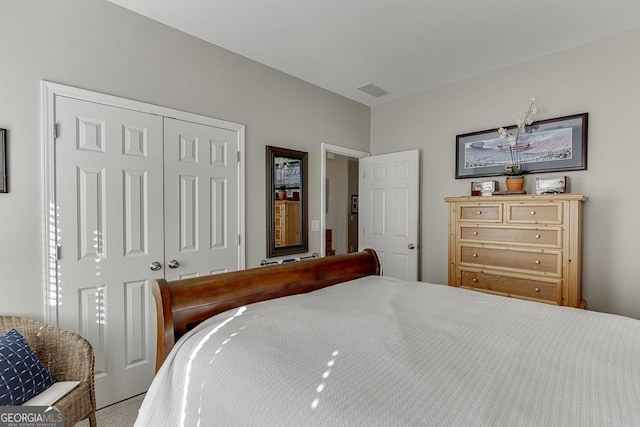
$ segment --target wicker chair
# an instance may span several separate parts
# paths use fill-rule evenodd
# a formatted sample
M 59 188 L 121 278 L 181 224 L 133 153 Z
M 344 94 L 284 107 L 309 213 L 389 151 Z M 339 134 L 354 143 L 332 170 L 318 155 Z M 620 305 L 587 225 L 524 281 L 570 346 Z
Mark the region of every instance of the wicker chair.
M 13 328 L 23 335 L 45 367 L 60 381 L 80 381 L 80 385 L 53 404 L 64 407 L 64 427 L 70 427 L 82 420 L 88 418 L 91 427 L 96 427 L 96 406 L 94 382 L 94 355 L 93 350 L 89 342 L 78 334 L 51 326 L 37 321 L 15 316 L 0 316 L 0 334 L 4 334 Z

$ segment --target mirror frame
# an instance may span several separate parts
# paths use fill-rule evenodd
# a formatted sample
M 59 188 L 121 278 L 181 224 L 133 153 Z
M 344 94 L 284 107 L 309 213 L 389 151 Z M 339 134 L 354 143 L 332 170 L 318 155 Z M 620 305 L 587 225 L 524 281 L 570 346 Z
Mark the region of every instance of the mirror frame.
M 266 146 L 266 200 L 267 258 L 300 253 L 308 252 L 308 205 L 307 200 L 309 196 L 308 189 L 308 153 L 306 152 L 270 146 Z M 278 247 L 275 246 L 275 185 L 274 166 L 276 157 L 285 157 L 301 160 L 301 190 L 302 194 L 301 198 L 301 229 L 300 231 L 301 241 L 299 245 L 293 245 Z

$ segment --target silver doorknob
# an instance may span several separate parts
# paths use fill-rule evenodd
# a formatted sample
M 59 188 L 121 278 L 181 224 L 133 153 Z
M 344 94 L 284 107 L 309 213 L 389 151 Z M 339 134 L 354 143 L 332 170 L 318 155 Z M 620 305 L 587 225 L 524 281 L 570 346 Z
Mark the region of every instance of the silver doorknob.
M 412 250 L 415 249 L 415 244 L 411 243 L 408 245 L 408 249 Z
M 157 271 L 161 269 L 162 267 L 160 263 L 156 261 L 155 261 L 150 264 L 150 270 L 155 271 Z
M 172 269 L 178 268 L 180 265 L 180 263 L 176 260 L 170 260 L 168 263 L 168 267 Z

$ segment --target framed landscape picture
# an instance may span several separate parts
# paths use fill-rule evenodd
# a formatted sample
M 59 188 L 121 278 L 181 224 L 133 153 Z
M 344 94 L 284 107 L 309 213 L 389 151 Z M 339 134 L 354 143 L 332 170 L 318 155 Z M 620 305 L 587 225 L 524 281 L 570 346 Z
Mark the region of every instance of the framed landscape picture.
M 525 128 L 525 133 L 520 135 L 517 146 L 521 174 L 581 170 L 587 170 L 587 138 L 588 112 L 574 115 L 535 122 Z M 456 179 L 505 175 L 505 166 L 511 164 L 511 157 L 508 143 L 505 138 L 500 137 L 496 128 L 489 130 L 459 135 L 456 136 Z M 514 132 L 517 126 L 506 127 L 508 132 Z

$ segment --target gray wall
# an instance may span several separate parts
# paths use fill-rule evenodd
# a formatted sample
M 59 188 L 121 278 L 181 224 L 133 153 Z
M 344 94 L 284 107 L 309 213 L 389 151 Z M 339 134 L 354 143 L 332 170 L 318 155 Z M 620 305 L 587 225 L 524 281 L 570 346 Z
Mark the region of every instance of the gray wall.
M 348 187 L 349 187 L 347 196 L 348 200 L 347 214 L 348 216 L 348 235 L 347 252 L 358 252 L 358 221 L 359 217 L 358 213 L 352 214 L 351 209 L 352 195 L 358 195 L 359 187 L 358 189 L 359 177 L 359 164 L 357 160 L 350 158 L 348 161 Z
M 329 181 L 329 208 L 325 218 L 326 224 L 326 228 L 332 230 L 332 247 L 336 255 L 348 253 L 347 243 L 348 237 L 348 210 L 350 205 L 349 201 L 348 158 L 339 154 L 334 154 L 326 159 L 326 176 Z
M 324 142 L 363 151 L 369 150 L 370 109 L 364 106 L 145 18 L 102 0 L 0 0 L 0 33 L 2 61 L 0 68 L 0 128 L 7 128 L 9 133 L 8 162 L 10 194 L 0 194 L 0 313 L 43 318 L 42 194 L 39 83 L 42 79 L 226 120 L 246 125 L 247 175 L 246 211 L 247 215 L 247 266 L 256 266 L 265 256 L 265 213 L 264 160 L 265 144 L 309 152 L 309 211 L 311 218 L 319 218 L 320 201 L 320 144 Z M 310 233 L 310 252 L 319 252 L 320 234 Z
M 375 154 L 417 148 L 422 150 L 422 279 L 429 282 L 447 283 L 447 210 L 443 197 L 469 194 L 470 179 L 455 180 L 455 135 L 484 130 L 514 123 L 524 112 L 529 98 L 536 97 L 539 110 L 537 120 L 589 112 L 588 170 L 565 174 L 570 177 L 570 191 L 585 193 L 590 198 L 585 207 L 584 291 L 587 308 L 640 318 L 640 279 L 636 270 L 640 252 L 638 244 L 638 221 L 640 210 L 640 200 L 636 181 L 640 156 L 640 137 L 637 129 L 640 87 L 640 30 L 583 46 L 376 107 L 372 109 L 371 153 Z M 528 176 L 526 186 L 527 192 L 535 192 L 535 176 Z M 550 173 L 539 176 L 548 177 L 563 175 Z M 499 184 L 504 188 L 503 178 Z
M 422 150 L 422 280 L 440 283 L 447 281 L 447 244 L 445 196 L 468 194 L 470 180 L 454 180 L 455 135 L 514 123 L 532 95 L 538 99 L 540 119 L 589 111 L 589 171 L 569 173 L 572 191 L 586 193 L 590 198 L 586 205 L 584 294 L 589 308 L 640 318 L 640 281 L 634 273 L 639 251 L 635 239 L 640 201 L 636 193 L 636 159 L 640 158 L 640 142 L 636 128 L 640 85 L 640 61 L 637 54 L 640 30 L 375 107 L 371 117 L 371 146 L 369 142 L 370 109 L 366 107 L 186 35 L 101 0 L 0 0 L 0 39 L 2 43 L 2 65 L 0 69 L 0 127 L 9 129 L 9 194 L 0 194 L 0 313 L 42 318 L 42 210 L 39 81 L 43 79 L 223 119 L 247 125 L 247 265 L 256 265 L 265 255 L 264 145 L 273 145 L 310 152 L 310 218 L 319 218 L 320 143 L 325 142 L 375 154 L 417 148 Z M 320 233 L 310 233 L 310 252 L 319 251 Z M 533 177 L 528 179 L 527 190 L 532 191 Z

